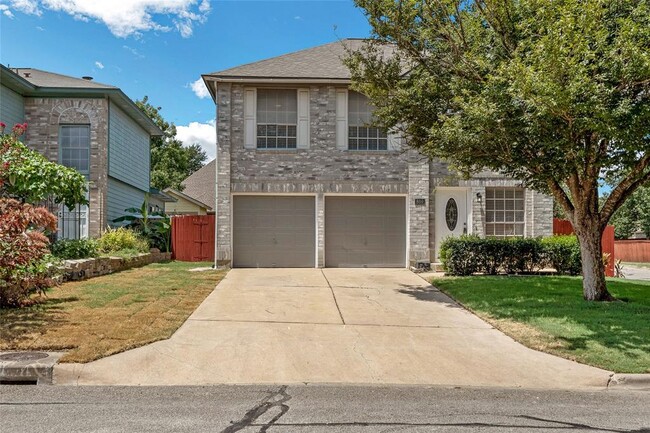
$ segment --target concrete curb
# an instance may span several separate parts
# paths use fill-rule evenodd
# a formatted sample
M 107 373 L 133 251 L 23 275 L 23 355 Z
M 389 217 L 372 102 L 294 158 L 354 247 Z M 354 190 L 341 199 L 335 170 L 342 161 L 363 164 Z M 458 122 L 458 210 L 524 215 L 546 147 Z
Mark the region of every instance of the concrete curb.
M 608 384 L 608 388 L 613 389 L 629 390 L 646 391 L 650 391 L 650 374 L 613 374 Z
M 51 385 L 53 380 L 53 374 L 54 366 L 63 355 L 63 353 L 55 352 L 1 352 L 0 357 L 6 357 L 6 359 L 0 358 L 0 383 L 9 384 L 14 384 L 21 383 L 43 385 Z

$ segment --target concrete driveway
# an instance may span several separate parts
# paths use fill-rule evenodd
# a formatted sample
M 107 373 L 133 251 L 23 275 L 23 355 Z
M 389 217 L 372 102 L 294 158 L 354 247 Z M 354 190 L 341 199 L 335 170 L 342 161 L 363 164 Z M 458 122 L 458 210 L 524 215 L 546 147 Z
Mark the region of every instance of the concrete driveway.
M 177 385 L 184 384 L 314 383 L 419 384 L 545 388 L 568 388 L 605 387 L 609 378 L 608 372 L 569 361 L 525 348 L 465 310 L 410 271 L 396 269 L 233 269 L 172 338 L 86 364 L 65 364 L 55 367 L 55 384 Z

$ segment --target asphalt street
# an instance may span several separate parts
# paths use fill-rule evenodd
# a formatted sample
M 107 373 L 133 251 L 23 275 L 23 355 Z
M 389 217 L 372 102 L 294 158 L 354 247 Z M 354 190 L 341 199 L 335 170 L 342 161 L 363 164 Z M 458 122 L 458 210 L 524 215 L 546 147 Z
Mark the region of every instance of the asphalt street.
M 612 391 L 582 392 L 571 391 L 403 386 L 329 386 L 320 385 L 280 386 L 220 386 L 203 387 L 86 387 L 44 386 L 0 386 L 0 429 L 1 433 L 76 432 L 200 432 L 220 433 L 249 432 L 468 432 L 650 432 L 650 392 Z

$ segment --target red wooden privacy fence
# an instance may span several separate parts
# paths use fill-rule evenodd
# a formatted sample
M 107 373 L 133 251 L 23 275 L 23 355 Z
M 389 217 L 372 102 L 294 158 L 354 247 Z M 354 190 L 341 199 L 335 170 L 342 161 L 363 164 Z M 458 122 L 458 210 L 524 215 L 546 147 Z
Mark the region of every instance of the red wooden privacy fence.
M 605 270 L 606 276 L 614 276 L 615 257 L 619 255 L 615 253 L 614 230 L 614 226 L 610 225 L 606 227 L 601 240 L 602 252 L 609 254 L 609 259 Z M 561 219 L 553 219 L 553 233 L 556 235 L 566 235 L 574 233 L 573 227 L 570 221 Z
M 214 260 L 215 232 L 215 215 L 185 215 L 185 216 L 172 216 L 172 249 L 174 259 L 181 261 L 198 262 L 210 262 Z
M 617 259 L 627 262 L 650 263 L 650 240 L 617 240 L 615 243 L 615 250 Z

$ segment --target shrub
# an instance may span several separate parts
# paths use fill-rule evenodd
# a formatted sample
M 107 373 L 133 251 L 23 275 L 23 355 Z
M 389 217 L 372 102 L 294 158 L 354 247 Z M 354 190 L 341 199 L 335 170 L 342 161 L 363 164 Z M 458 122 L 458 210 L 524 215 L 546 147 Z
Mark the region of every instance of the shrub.
M 442 243 L 440 249 L 440 258 L 447 273 L 461 276 L 470 275 L 481 270 L 477 246 L 481 240 L 478 236 L 470 235 L 463 235 L 459 237 L 450 237 L 445 239 Z
M 575 235 L 558 235 L 542 239 L 542 245 L 543 245 L 548 265 L 554 267 L 559 274 L 578 275 L 581 273 L 581 258 L 579 242 Z
M 470 275 L 474 273 L 496 274 L 500 272 L 510 273 L 529 273 L 536 272 L 547 266 L 552 266 L 561 274 L 579 275 L 581 271 L 580 249 L 575 236 L 555 236 L 547 238 L 511 238 L 505 239 L 483 238 L 473 235 L 466 235 L 456 238 L 448 238 L 441 244 L 440 257 L 446 272 L 452 275 Z
M 44 208 L 22 203 L 13 199 L 0 199 L 0 307 L 17 307 L 25 304 L 33 293 L 44 293 L 46 289 L 55 285 L 58 270 L 49 254 L 49 240 L 44 233 L 55 230 L 56 224 L 56 218 Z
M 501 240 L 504 249 L 503 256 L 503 268 L 506 273 L 524 273 L 537 272 L 545 266 L 545 257 L 540 238 L 511 238 Z
M 51 251 L 53 256 L 65 260 L 90 258 L 98 256 L 98 250 L 97 241 L 94 239 L 61 239 L 51 245 Z
M 99 251 L 103 253 L 113 253 L 124 250 L 131 250 L 142 253 L 145 253 L 149 251 L 149 244 L 142 236 L 132 229 L 121 227 L 114 229 L 109 229 L 102 234 L 97 243 Z

